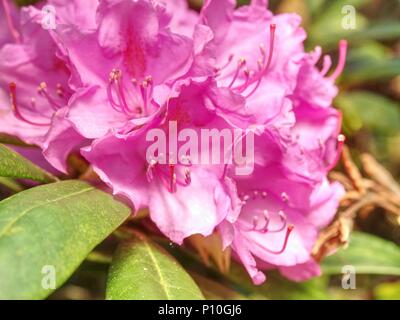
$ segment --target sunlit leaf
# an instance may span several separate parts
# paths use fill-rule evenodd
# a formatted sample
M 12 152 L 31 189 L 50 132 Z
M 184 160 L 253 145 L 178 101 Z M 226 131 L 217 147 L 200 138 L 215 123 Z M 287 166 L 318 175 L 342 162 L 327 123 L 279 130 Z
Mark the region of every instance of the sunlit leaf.
M 116 252 L 111 266 L 108 280 L 106 298 L 112 300 L 192 300 L 203 299 L 203 295 L 191 277 L 171 255 L 158 245 L 143 236 L 135 236 L 135 238 L 128 240 L 122 242 Z
M 102 241 L 126 219 L 130 213 L 130 209 L 121 203 L 114 200 L 112 196 L 101 191 L 83 182 L 77 181 L 66 181 L 41 186 L 24 191 L 0 202 L 0 299 L 39 299 L 44 298 L 64 283 L 94 247 Z

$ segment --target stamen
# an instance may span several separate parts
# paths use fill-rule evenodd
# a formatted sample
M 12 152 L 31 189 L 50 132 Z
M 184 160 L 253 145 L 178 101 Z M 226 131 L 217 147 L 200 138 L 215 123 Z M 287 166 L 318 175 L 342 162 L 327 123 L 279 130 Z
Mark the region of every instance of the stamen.
M 107 95 L 110 103 L 113 109 L 119 112 L 123 112 L 123 109 L 121 105 L 115 101 L 113 94 L 112 86 L 113 86 L 118 76 L 118 73 L 116 69 L 114 69 L 110 72 L 109 77 L 109 82 L 107 86 Z
M 243 84 L 244 87 L 247 87 L 249 84 L 249 82 L 253 73 L 247 68 L 243 71 L 243 72 L 245 76 L 245 82 Z
M 287 224 L 287 218 L 283 211 L 279 211 L 278 214 L 280 221 L 281 225 L 279 226 L 274 229 L 270 229 L 269 227 L 271 220 L 270 218 L 269 211 L 265 209 L 262 212 L 263 223 L 260 226 L 260 218 L 261 218 L 258 214 L 253 216 L 252 221 L 252 227 L 251 227 L 246 230 L 250 232 L 271 233 L 277 233 L 281 232 L 286 228 Z M 247 204 L 247 202 L 250 198 L 251 197 L 247 198 L 245 196 L 241 198 L 243 206 Z
M 148 85 L 152 85 L 153 84 L 153 80 L 152 76 L 148 75 L 149 76 L 146 76 L 145 80 L 147 84 Z
M 41 82 L 38 88 L 38 93 L 46 99 L 53 110 L 56 111 L 61 108 L 63 107 L 63 106 L 59 104 L 49 95 L 47 90 L 47 86 L 46 82 Z
M 191 173 L 189 168 L 185 168 L 185 181 L 186 185 L 190 185 L 191 183 Z
M 268 229 L 270 221 L 269 211 L 267 210 L 263 210 L 264 225 L 260 230 L 254 229 L 254 231 L 258 231 L 262 233 L 266 233 L 270 231 Z
M 30 101 L 32 110 L 36 109 L 36 100 L 33 96 Z
M 345 40 L 341 40 L 339 43 L 339 59 L 338 64 L 335 70 L 331 76 L 329 78 L 334 81 L 338 78 L 343 71 L 344 67 L 345 67 L 347 51 L 347 41 Z
M 129 112 L 129 107 L 127 101 L 125 97 L 122 80 L 122 71 L 118 69 L 113 69 L 110 75 L 110 78 L 115 87 L 119 103 L 118 105 L 121 110 L 126 114 L 130 113 Z
M 259 46 L 260 52 L 263 57 L 265 57 L 266 51 L 264 44 L 261 43 Z
M 254 216 L 253 219 L 253 229 L 251 230 L 258 231 L 259 231 L 258 228 L 258 224 L 259 220 L 258 216 Z
M 146 171 L 146 175 L 148 182 L 150 182 L 154 180 L 154 171 L 153 173 L 154 168 L 157 163 L 155 160 L 151 160 L 150 164 L 149 164 L 147 169 Z
M 140 86 L 140 91 L 142 96 L 143 104 L 143 109 L 146 116 L 148 113 L 148 102 L 152 93 L 153 88 L 152 83 L 153 85 L 153 81 L 151 76 L 147 76 Z
M 178 180 L 177 173 L 177 167 L 174 163 L 170 162 L 170 164 L 166 165 L 162 165 L 157 161 L 153 159 L 149 163 L 146 170 L 146 177 L 148 182 L 153 182 L 157 177 L 157 181 L 161 183 L 170 193 L 176 193 L 178 184 L 181 186 L 186 187 L 190 185 L 192 181 L 191 172 L 189 168 L 184 168 L 183 175 L 184 179 Z M 159 156 L 161 157 L 161 153 Z
M 122 105 L 124 112 L 128 114 L 130 110 L 129 106 L 126 99 L 124 90 L 123 85 L 122 78 L 122 74 L 120 78 L 116 80 L 117 90 L 119 100 L 121 105 Z
M 288 203 L 289 199 L 289 197 L 287 193 L 285 192 L 284 191 L 281 195 L 282 201 L 286 203 Z
M 171 163 L 169 166 L 170 172 L 170 190 L 168 190 L 172 193 L 175 193 L 176 191 L 176 178 L 175 169 L 175 165 Z
M 268 58 L 266 63 L 262 69 L 258 72 L 257 76 L 253 78 L 247 86 L 240 89 L 238 90 L 243 91 L 248 87 L 248 86 L 256 82 L 257 82 L 256 86 L 251 90 L 251 92 L 246 95 L 246 98 L 250 97 L 258 88 L 261 83 L 263 77 L 266 73 L 268 70 L 270 66 L 272 61 L 274 48 L 275 44 L 275 37 L 276 25 L 271 23 L 270 28 L 270 38 L 269 49 Z
M 275 229 L 269 230 L 270 229 L 266 230 L 270 233 L 278 233 L 282 231 L 286 228 L 287 224 L 287 220 L 286 216 L 283 211 L 279 211 L 278 213 L 280 220 L 282 224 L 281 226 Z
M 65 93 L 63 88 L 61 84 L 59 83 L 58 82 L 56 91 L 57 95 L 61 98 L 64 98 L 65 97 Z
M 228 164 L 225 164 L 224 167 L 221 179 L 224 179 L 226 176 L 228 172 Z
M 2 4 L 4 9 L 7 25 L 12 36 L 17 44 L 20 44 L 21 42 L 21 37 L 19 33 L 15 27 L 13 23 L 10 11 L 9 3 L 8 5 L 7 1 L 9 0 L 2 0 Z
M 264 198 L 264 200 L 267 196 L 267 192 L 263 191 L 261 194 L 262 198 Z
M 260 58 L 260 59 L 257 60 L 258 71 L 259 70 L 260 72 L 263 68 L 264 64 L 264 60 Z
M 232 54 L 230 54 L 227 61 L 223 66 L 219 67 L 217 67 L 214 69 L 215 73 L 219 73 L 221 71 L 225 69 L 229 66 L 232 61 L 234 57 L 234 55 Z
M 240 58 L 238 62 L 237 68 L 231 82 L 228 87 L 231 88 L 234 83 L 236 82 L 237 78 L 238 77 L 241 70 L 246 64 L 246 60 L 244 58 Z
M 336 156 L 334 160 L 331 165 L 328 166 L 328 171 L 332 170 L 336 165 L 339 161 L 344 145 L 346 138 L 343 134 L 339 134 L 337 138 L 337 147 Z
M 17 85 L 13 82 L 9 84 L 10 97 L 11 107 L 14 114 L 16 118 L 29 124 L 37 126 L 48 126 L 51 124 L 49 123 L 38 123 L 30 120 L 23 116 L 19 110 L 18 106 L 16 89 Z
M 323 62 L 323 66 L 320 72 L 321 76 L 325 76 L 331 67 L 332 65 L 332 61 L 330 56 L 325 54 Z
M 288 225 L 285 236 L 283 244 L 280 250 L 276 251 L 270 249 L 266 247 L 262 246 L 262 248 L 272 254 L 282 254 L 286 249 L 290 235 L 294 228 L 294 226 L 290 224 L 291 225 Z

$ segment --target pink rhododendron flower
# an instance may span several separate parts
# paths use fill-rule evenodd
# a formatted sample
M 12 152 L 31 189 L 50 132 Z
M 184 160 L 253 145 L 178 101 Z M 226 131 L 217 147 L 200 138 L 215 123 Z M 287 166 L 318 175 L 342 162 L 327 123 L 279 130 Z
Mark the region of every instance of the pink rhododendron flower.
M 75 87 L 86 86 L 86 92 L 72 103 L 67 116 L 75 125 L 78 131 L 87 138 L 98 138 L 106 134 L 111 130 L 128 130 L 139 122 L 145 121 L 164 104 L 174 81 L 188 72 L 193 56 L 193 42 L 189 37 L 171 32 L 166 21 L 167 14 L 161 4 L 150 1 L 101 1 L 96 14 L 97 28 L 88 31 L 71 25 L 60 25 L 55 32 L 55 38 L 67 61 L 73 66 L 70 83 Z
M 69 152 L 80 145 L 84 140 L 72 127 L 71 123 L 65 120 L 65 114 L 69 99 L 74 94 L 67 84 L 70 74 L 68 67 L 56 54 L 56 45 L 47 30 L 43 29 L 41 24 L 42 18 L 42 12 L 32 7 L 21 9 L 20 20 L 11 21 L 12 16 L 7 16 L 10 21 L 8 26 L 10 33 L 15 34 L 12 41 L 4 43 L 0 49 L 0 89 L 4 97 L 1 105 L 2 123 L 2 132 L 17 136 L 26 142 L 41 147 L 48 161 L 61 171 L 66 171 L 65 160 Z M 7 15 L 7 5 L 3 5 L 2 13 Z M 53 144 L 55 140 L 63 141 L 62 145 Z M 6 96 L 5 92 L 9 93 L 9 100 Z
M 0 27 L 7 27 L 8 32 L 0 31 L 0 68 L 1 130 L 41 147 L 47 160 L 57 169 L 67 171 L 65 160 L 71 151 L 80 151 L 102 180 L 116 194 L 125 196 L 135 209 L 148 208 L 151 219 L 162 233 L 179 245 L 190 235 L 220 233 L 224 247 L 231 246 L 235 257 L 244 265 L 254 283 L 259 284 L 265 280 L 264 270 L 277 269 L 288 278 L 298 281 L 320 274 L 320 269 L 311 252 L 320 230 L 331 222 L 344 191 L 340 184 L 328 182 L 327 174 L 336 165 L 344 140 L 340 134 L 341 114 L 331 106 L 337 91 L 335 81 L 343 70 L 346 53 L 346 43 L 341 41 L 338 65 L 332 72 L 332 62 L 328 56 L 323 57 L 321 70 L 316 66 L 321 58 L 320 47 L 308 54 L 304 49 L 305 32 L 301 27 L 301 18 L 294 14 L 274 14 L 267 9 L 267 0 L 252 0 L 250 5 L 235 8 L 235 0 L 207 0 L 199 14 L 188 8 L 186 1 L 116 0 L 65 1 L 50 0 L 36 7 L 31 6 L 18 12 L 12 7 L 2 5 Z M 183 154 L 176 158 L 171 143 L 170 123 L 176 124 L 178 132 L 189 128 L 197 137 L 206 129 L 216 132 L 239 132 L 239 138 L 216 147 L 221 154 L 228 143 L 230 152 L 242 143 L 249 147 L 248 136 L 254 137 L 254 170 L 242 176 L 235 170 L 244 166 L 238 161 L 211 163 L 195 162 L 192 155 Z M 55 6 L 58 12 L 55 30 L 45 30 L 40 26 L 41 8 L 45 3 Z M 148 154 L 154 143 L 147 138 L 153 132 L 165 135 L 168 147 L 149 161 Z M 179 139 L 174 147 L 179 149 L 187 143 Z
M 335 214 L 338 203 L 344 192 L 342 186 L 336 183 L 331 185 L 325 180 L 315 186 L 304 183 L 295 182 L 287 178 L 281 168 L 273 166 L 269 167 L 257 168 L 252 176 L 244 179 L 236 179 L 238 191 L 242 200 L 242 209 L 238 219 L 232 225 L 226 223 L 221 226 L 221 231 L 225 241 L 225 245 L 231 244 L 238 257 L 244 264 L 256 284 L 265 281 L 265 276 L 258 270 L 267 264 L 278 267 L 282 272 L 288 268 L 302 268 L 301 265 L 313 262 L 311 251 L 317 237 L 319 230 L 328 225 Z M 291 276 L 294 280 L 303 280 L 308 277 L 299 277 Z M 314 275 L 318 274 L 318 266 L 315 262 Z M 262 181 L 257 177 L 263 177 Z
M 320 56 L 320 48 L 311 54 L 306 54 L 302 46 L 305 34 L 299 27 L 298 17 L 291 15 L 274 16 L 261 6 L 262 1 L 253 1 L 251 5 L 233 11 L 232 1 L 208 1 L 202 12 L 204 19 L 215 31 L 214 46 L 222 42 L 220 51 L 228 62 L 216 76 L 221 86 L 228 85 L 233 91 L 246 97 L 246 111 L 254 115 L 257 122 L 265 123 L 265 130 L 268 135 L 278 137 L 279 148 L 274 150 L 271 146 L 256 142 L 256 161 L 263 167 L 256 170 L 250 178 L 243 181 L 236 179 L 238 190 L 242 192 L 243 207 L 238 219 L 234 224 L 223 223 L 220 227 L 226 246 L 231 244 L 234 251 L 245 266 L 255 283 L 262 283 L 266 277 L 258 269 L 273 266 L 278 267 L 283 274 L 296 280 L 303 280 L 320 272 L 318 266 L 311 257 L 311 251 L 319 230 L 327 225 L 333 217 L 344 190 L 338 183 L 330 186 L 326 179 L 326 174 L 337 162 L 343 141 L 340 135 L 341 118 L 339 112 L 329 106 L 337 92 L 334 81 L 343 69 L 346 45 L 343 41 L 340 47 L 340 60 L 336 69 L 330 77 L 324 77 L 331 67 L 329 58 L 325 57 L 323 70 L 319 71 L 315 66 Z M 256 40 L 260 33 L 255 30 L 263 22 L 270 25 L 270 33 L 262 38 L 269 39 L 269 47 L 266 51 L 262 40 Z M 241 58 L 229 71 L 231 58 L 238 53 Z M 313 224 L 313 219 L 318 219 L 314 210 L 323 216 L 322 223 Z M 253 58 L 255 52 L 260 52 L 262 57 L 257 60 Z M 227 74 L 228 82 L 224 83 L 221 75 Z M 264 118 L 272 109 L 274 117 Z M 244 38 L 238 37 L 241 33 L 247 34 Z M 233 37 L 228 37 L 231 29 Z M 262 183 L 258 177 L 263 177 Z M 240 85 L 235 87 L 237 81 Z
M 19 31 L 19 26 L 16 24 L 19 19 L 19 12 L 15 7 L 14 3 L 10 2 L 7 0 L 1 0 L 0 21 L 0 46 L 1 46 L 8 42 L 13 41 L 17 43 L 21 42 Z
M 283 128 L 292 125 L 294 121 L 290 103 L 285 97 L 289 96 L 293 91 L 296 85 L 296 79 L 300 66 L 300 59 L 304 55 L 303 42 L 305 38 L 305 32 L 300 26 L 300 19 L 297 15 L 288 14 L 275 16 L 265 8 L 262 1 L 253 1 L 251 5 L 242 7 L 234 11 L 234 1 L 225 0 L 221 1 L 207 1 L 201 13 L 204 24 L 210 27 L 215 37 L 208 43 L 213 49 L 210 54 L 214 59 L 217 66 L 215 75 L 219 86 L 229 88 L 234 93 L 246 98 L 246 104 L 242 112 L 250 114 L 253 122 L 267 125 L 271 129 L 276 128 L 277 132 L 283 134 Z
M 206 128 L 228 128 L 232 127 L 213 109 L 207 108 L 205 101 L 210 89 L 210 82 L 200 83 L 191 82 L 182 86 L 180 94 L 169 101 L 168 107 L 150 122 L 127 134 L 112 134 L 96 140 L 91 147 L 83 150 L 83 154 L 93 166 L 102 179 L 113 188 L 114 193 L 124 195 L 131 200 L 136 209 L 147 207 L 150 209 L 150 216 L 162 232 L 175 242 L 182 243 L 183 239 L 194 234 L 210 235 L 218 224 L 228 217 L 237 215 L 239 203 L 235 185 L 227 177 L 223 177 L 224 165 L 212 165 L 208 166 L 192 164 L 189 158 L 187 164 L 177 163 L 168 155 L 166 164 L 160 163 L 155 159 L 150 164 L 146 158 L 146 152 L 152 143 L 146 139 L 146 134 L 152 129 L 157 128 L 165 133 L 166 137 L 170 138 L 169 125 L 170 121 L 176 121 L 179 131 L 190 127 L 200 134 L 200 130 Z

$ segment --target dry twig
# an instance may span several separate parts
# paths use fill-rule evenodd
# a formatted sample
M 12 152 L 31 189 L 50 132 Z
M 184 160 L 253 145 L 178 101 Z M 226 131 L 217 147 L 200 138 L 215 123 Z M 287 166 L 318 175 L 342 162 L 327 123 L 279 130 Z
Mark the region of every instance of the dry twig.
M 344 147 L 342 155 L 342 162 L 345 173 L 333 172 L 329 175 L 332 180 L 339 181 L 346 188 L 346 193 L 341 202 L 341 210 L 332 224 L 322 231 L 318 240 L 313 250 L 313 256 L 318 261 L 333 253 L 340 247 L 347 246 L 350 234 L 353 228 L 354 220 L 359 214 L 365 218 L 376 208 L 383 208 L 387 213 L 399 217 L 396 221 L 400 221 L 400 187 L 391 174 L 370 155 L 366 154 L 361 155 L 362 168 L 367 177 L 364 177 L 352 159 L 348 147 Z

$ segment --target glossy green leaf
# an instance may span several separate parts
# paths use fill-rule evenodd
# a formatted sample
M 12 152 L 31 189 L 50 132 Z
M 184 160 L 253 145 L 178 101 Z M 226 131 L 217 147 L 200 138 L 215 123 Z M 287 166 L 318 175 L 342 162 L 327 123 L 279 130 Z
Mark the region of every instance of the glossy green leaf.
M 0 144 L 0 177 L 6 177 L 28 179 L 44 183 L 56 181 L 56 178 L 31 162 L 23 157 L 21 155 L 5 146 Z
M 0 299 L 39 299 L 44 298 L 65 282 L 90 252 L 126 219 L 130 213 L 130 208 L 114 200 L 112 196 L 81 181 L 65 181 L 37 187 L 21 192 L 0 202 Z M 51 277 L 55 273 L 54 284 Z
M 135 236 L 134 239 L 127 240 L 122 242 L 116 252 L 110 270 L 106 295 L 107 299 L 114 300 L 193 300 L 203 299 L 202 293 L 193 280 L 176 260 L 171 255 L 158 245 L 148 239 L 141 236 Z
M 396 275 L 400 275 L 400 247 L 395 244 L 394 243 L 366 233 L 354 232 L 351 238 L 350 243 L 347 249 L 342 249 L 333 255 L 326 258 L 322 264 L 324 274 L 341 274 L 343 266 L 348 265 L 354 266 L 357 273 L 360 274 L 375 274 Z
M 318 278 L 302 283 L 298 283 L 290 281 L 281 276 L 276 272 L 267 272 L 267 280 L 263 285 L 255 286 L 252 282 L 249 275 L 240 264 L 233 262 L 229 274 L 223 275 L 214 268 L 205 267 L 199 259 L 198 256 L 191 251 L 174 246 L 168 245 L 160 239 L 158 242 L 176 257 L 185 267 L 185 269 L 195 270 L 203 275 L 211 276 L 218 281 L 219 287 L 211 282 L 199 282 L 198 277 L 195 277 L 196 282 L 205 295 L 207 299 L 249 299 L 253 300 L 272 299 L 328 299 L 326 288 L 326 278 Z

